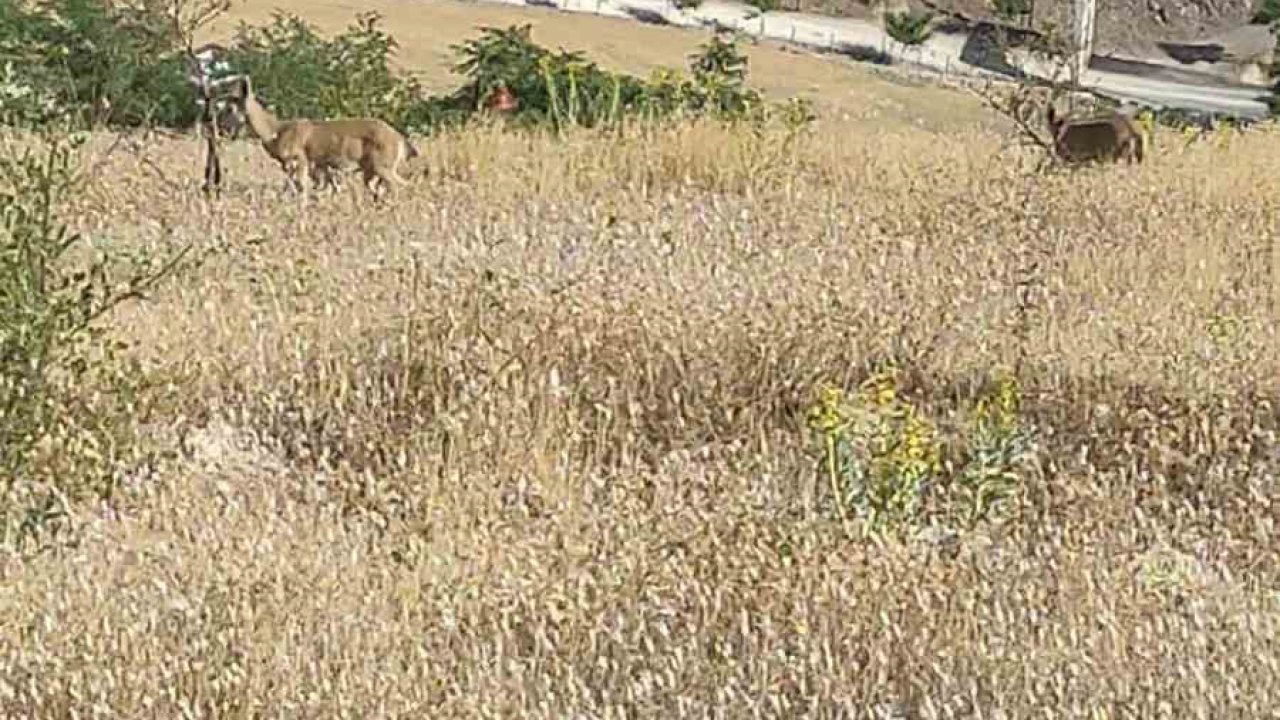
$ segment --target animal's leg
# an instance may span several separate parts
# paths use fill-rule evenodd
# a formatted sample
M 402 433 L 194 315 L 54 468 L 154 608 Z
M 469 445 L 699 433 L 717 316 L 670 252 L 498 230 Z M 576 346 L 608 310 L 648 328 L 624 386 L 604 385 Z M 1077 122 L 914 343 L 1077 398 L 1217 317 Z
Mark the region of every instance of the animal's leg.
M 286 160 L 286 173 L 293 183 L 300 191 L 300 201 L 304 208 L 308 205 L 309 197 L 309 180 L 311 176 L 311 167 L 305 158 L 294 158 Z
M 363 183 L 372 196 L 376 203 L 380 203 L 382 199 L 381 194 L 378 187 L 380 178 L 379 174 L 375 168 L 369 163 L 362 163 L 361 167 L 361 171 Z
M 299 191 L 294 178 L 294 171 L 291 160 L 285 159 L 280 159 L 279 165 L 284 175 L 284 191 L 296 196 Z
M 324 187 L 336 193 L 340 189 L 339 168 L 331 165 L 317 165 L 313 174 L 313 180 L 316 184 Z
M 309 170 L 310 180 L 314 186 L 322 188 L 328 184 L 328 180 L 327 173 L 324 167 L 319 165 L 310 165 Z
M 386 166 L 377 169 L 376 174 L 388 195 L 398 196 L 401 189 L 406 187 L 410 184 L 397 173 L 394 166 Z

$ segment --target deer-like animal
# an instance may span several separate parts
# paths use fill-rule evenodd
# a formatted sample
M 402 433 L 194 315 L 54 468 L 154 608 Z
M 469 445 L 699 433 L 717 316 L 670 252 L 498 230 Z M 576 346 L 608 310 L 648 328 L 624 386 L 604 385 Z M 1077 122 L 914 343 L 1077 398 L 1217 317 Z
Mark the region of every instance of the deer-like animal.
M 358 167 L 368 188 L 378 196 L 373 183 L 379 180 L 385 191 L 392 192 L 409 183 L 396 172 L 401 163 L 421 155 L 404 135 L 384 121 L 376 118 L 350 118 L 327 120 L 292 119 L 280 120 L 267 110 L 254 96 L 250 77 L 241 76 L 238 90 L 233 97 L 248 124 L 269 155 L 279 163 L 291 187 L 301 189 L 304 201 L 307 194 L 307 180 L 336 186 L 335 172 Z
M 1060 158 L 1069 162 L 1085 162 L 1093 160 L 1105 160 L 1118 161 L 1123 158 L 1130 163 L 1143 161 L 1145 153 L 1145 135 L 1141 126 L 1136 120 L 1116 112 L 1100 117 L 1070 120 L 1058 116 L 1051 101 L 1046 112 L 1047 125 L 1051 135 L 1054 151 Z

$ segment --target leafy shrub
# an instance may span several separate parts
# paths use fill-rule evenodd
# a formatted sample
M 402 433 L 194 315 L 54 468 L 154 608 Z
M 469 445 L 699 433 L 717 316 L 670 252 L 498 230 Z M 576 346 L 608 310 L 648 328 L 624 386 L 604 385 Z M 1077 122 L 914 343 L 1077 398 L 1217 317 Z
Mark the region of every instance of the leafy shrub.
M 699 8 L 703 4 L 703 0 L 674 0 L 673 5 L 680 10 L 690 10 Z
M 418 129 L 435 121 L 437 112 L 428 102 L 425 92 L 416 79 L 398 75 L 389 64 L 398 47 L 394 39 L 380 27 L 381 16 L 374 12 L 359 13 L 354 23 L 333 38 L 324 38 L 310 25 L 296 16 L 276 11 L 268 25 L 255 27 L 240 23 L 225 59 L 235 72 L 249 74 L 264 103 L 283 117 L 306 117 L 313 118 L 377 116 L 402 129 Z
M 59 103 L 57 97 L 45 87 L 35 85 L 30 77 L 19 69 L 11 60 L 0 66 L 0 125 L 15 127 L 39 127 L 48 123 L 59 115 Z
M 773 12 L 779 9 L 780 5 L 779 0 L 746 0 L 746 4 L 754 8 L 761 13 Z
M 76 188 L 78 139 L 48 138 L 31 141 L 21 154 L 0 157 L 0 281 L 0 541 L 28 540 L 56 520 L 63 504 L 89 494 L 109 495 L 114 472 L 130 444 L 132 404 L 140 387 L 136 371 L 116 358 L 119 347 L 107 341 L 94 321 L 155 284 L 171 272 L 184 253 L 157 267 L 149 256 L 123 258 L 79 253 L 83 238 L 71 232 L 58 218 L 61 201 Z
M 886 31 L 891 38 L 907 46 L 918 46 L 927 41 L 932 35 L 930 24 L 933 19 L 933 13 L 926 11 L 904 11 L 886 13 L 885 18 Z
M 762 106 L 762 97 L 745 85 L 746 68 L 745 61 L 723 56 L 725 45 L 736 56 L 737 48 L 714 37 L 699 52 L 690 57 L 690 70 L 688 74 L 668 68 L 656 69 L 645 83 L 636 110 L 640 116 L 649 119 L 657 119 L 708 115 L 727 120 L 740 119 L 750 116 Z
M 657 70 L 648 80 L 606 71 L 577 52 L 558 51 L 554 53 L 532 42 L 530 24 L 504 28 L 483 27 L 480 36 L 453 47 L 462 58 L 454 70 L 468 79 L 451 97 L 455 110 L 475 113 L 494 89 L 505 85 L 520 101 L 514 116 L 525 125 L 550 124 L 556 127 L 571 125 L 597 127 L 616 123 L 627 117 L 662 118 L 691 115 L 711 115 L 724 118 L 744 117 L 762 104 L 761 95 L 746 86 L 747 63 L 733 42 L 714 37 L 690 61 L 691 78 L 669 69 Z
M 186 80 L 187 64 L 179 50 L 179 36 L 172 20 L 156 3 L 119 4 L 98 0 L 52 0 L 38 4 L 6 3 L 0 14 L 0 62 L 10 66 L 9 83 L 32 90 L 43 115 L 60 115 L 86 122 L 93 108 L 104 100 L 112 105 L 111 121 L 125 125 L 149 123 L 171 126 L 185 125 L 195 121 L 194 92 Z
M 461 59 L 453 68 L 468 81 L 451 96 L 454 107 L 469 112 L 478 112 L 491 92 L 503 85 L 520 100 L 515 116 L 526 125 L 549 123 L 560 125 L 568 124 L 595 127 L 610 121 L 615 121 L 628 109 L 636 107 L 645 91 L 643 82 L 631 76 L 607 72 L 585 58 L 582 53 L 562 51 L 554 53 L 532 42 L 530 24 L 502 28 L 482 27 L 480 37 L 452 46 Z
M 239 25 L 222 58 L 232 72 L 249 74 L 264 103 L 282 117 L 378 116 L 405 132 L 461 124 L 480 111 L 494 89 L 504 85 L 519 101 L 512 118 L 524 126 L 613 126 L 627 117 L 663 118 L 693 114 L 733 119 L 751 116 L 763 106 L 760 95 L 746 86 L 746 61 L 732 40 L 712 39 L 690 62 L 691 78 L 665 71 L 647 80 L 604 70 L 580 53 L 548 50 L 531 41 L 531 24 L 481 29 L 480 35 L 452 47 L 460 58 L 454 68 L 466 81 L 454 92 L 432 98 L 415 78 L 397 73 L 390 64 L 398 45 L 383 28 L 378 13 L 358 13 L 352 26 L 329 38 L 295 15 L 278 12 L 264 26 Z M 158 4 L 116 5 L 105 0 L 55 0 L 30 11 L 11 4 L 0 6 L 0 121 L 37 126 L 66 115 L 83 122 L 102 99 L 110 102 L 115 123 L 190 127 L 198 112 L 180 31 Z
M 1250 21 L 1251 24 L 1272 24 L 1280 20 L 1280 0 L 1260 0 L 1255 9 Z
M 453 70 L 464 78 L 464 83 L 450 94 L 429 98 L 415 80 L 396 75 L 388 63 L 396 48 L 394 40 L 378 27 L 379 17 L 373 13 L 360 14 L 356 24 L 334 39 L 324 39 L 310 25 L 295 17 L 277 13 L 269 25 L 257 29 L 241 24 L 226 60 L 236 71 L 250 73 L 265 102 L 283 117 L 322 117 L 344 115 L 377 115 L 406 130 L 421 130 L 462 122 L 482 111 L 488 97 L 503 86 L 519 100 L 510 117 L 524 127 L 609 127 L 630 116 L 658 118 L 689 114 L 711 114 L 721 117 L 743 117 L 761 104 L 760 94 L 746 87 L 746 61 L 733 42 L 714 38 L 691 61 L 691 79 L 675 73 L 657 73 L 650 81 L 602 69 L 579 52 L 553 51 L 533 43 L 531 24 L 481 28 L 479 36 L 451 46 L 458 58 Z

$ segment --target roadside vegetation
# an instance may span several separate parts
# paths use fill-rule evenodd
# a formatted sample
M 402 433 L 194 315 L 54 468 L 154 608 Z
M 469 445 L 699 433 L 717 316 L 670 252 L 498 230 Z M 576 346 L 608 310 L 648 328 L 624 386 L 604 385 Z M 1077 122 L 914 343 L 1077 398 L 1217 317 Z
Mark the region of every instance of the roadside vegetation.
M 227 50 L 281 115 L 384 114 L 423 138 L 415 185 L 384 208 L 347 189 L 318 199 L 305 216 L 256 142 L 225 142 L 223 194 L 200 193 L 191 90 L 181 22 L 69 0 L 47 27 L 99 26 L 60 14 L 88 7 L 113 28 L 180 29 L 102 81 L 57 82 L 43 21 L 0 24 L 9 83 L 0 88 L 0 473 L 0 709 L 14 718 L 82 715 L 236 717 L 271 715 L 606 717 L 634 714 L 883 717 L 1163 717 L 1264 717 L 1280 703 L 1280 575 L 1275 548 L 1277 342 L 1277 151 L 1267 130 L 1188 144 L 1160 125 L 1148 163 L 1032 172 L 1042 150 L 979 127 L 947 136 L 909 123 L 854 124 L 752 89 L 747 60 L 731 39 L 711 37 L 682 68 L 633 77 L 536 44 L 530 25 L 485 28 L 456 44 L 457 89 L 435 96 L 391 67 L 396 44 L 371 15 L 328 38 L 291 15 L 239 30 Z M 486 111 L 484 100 L 501 86 L 521 101 L 511 113 Z

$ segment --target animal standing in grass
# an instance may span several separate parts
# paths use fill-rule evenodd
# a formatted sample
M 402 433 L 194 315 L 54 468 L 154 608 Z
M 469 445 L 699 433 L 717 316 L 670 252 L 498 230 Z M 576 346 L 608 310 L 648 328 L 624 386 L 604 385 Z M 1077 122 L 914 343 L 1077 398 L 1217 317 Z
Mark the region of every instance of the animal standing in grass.
M 1096 160 L 1119 161 L 1122 157 L 1129 163 L 1142 162 L 1145 154 L 1145 135 L 1141 126 L 1136 120 L 1116 112 L 1101 117 L 1069 120 L 1058 116 L 1051 101 L 1046 112 L 1047 125 L 1051 135 L 1055 155 L 1068 162 L 1086 162 Z
M 404 135 L 380 118 L 350 118 L 326 120 L 293 119 L 279 120 L 258 102 L 253 93 L 250 77 L 242 76 L 234 100 L 265 149 L 280 165 L 290 186 L 301 189 L 304 202 L 307 196 L 307 180 L 336 186 L 335 172 L 358 167 L 368 188 L 378 199 L 381 195 L 374 187 L 374 180 L 380 181 L 384 192 L 390 192 L 409 183 L 396 172 L 403 161 L 420 156 L 419 152 Z

